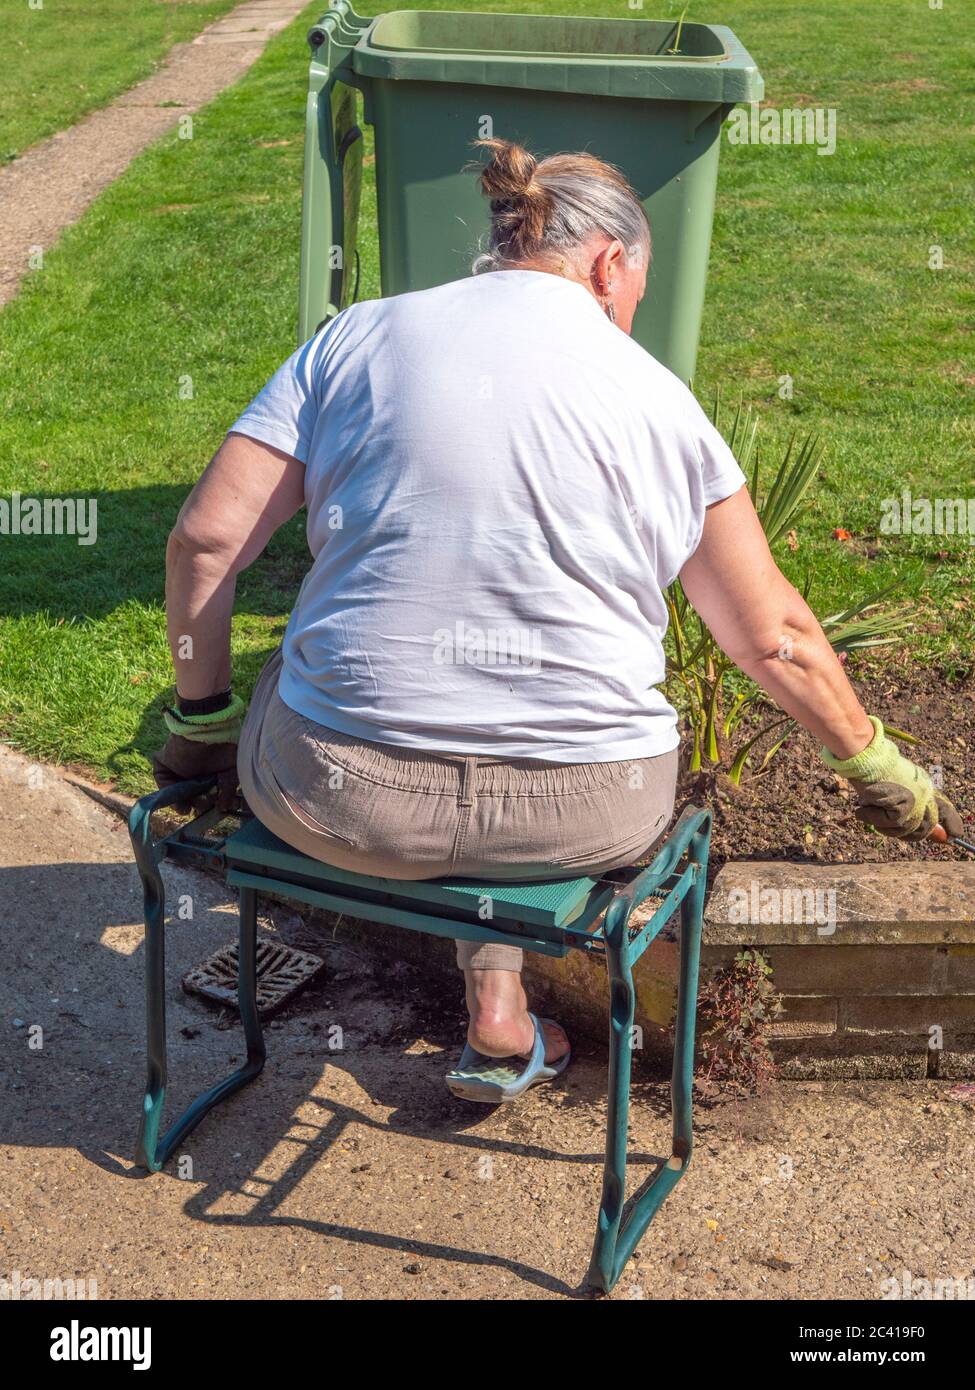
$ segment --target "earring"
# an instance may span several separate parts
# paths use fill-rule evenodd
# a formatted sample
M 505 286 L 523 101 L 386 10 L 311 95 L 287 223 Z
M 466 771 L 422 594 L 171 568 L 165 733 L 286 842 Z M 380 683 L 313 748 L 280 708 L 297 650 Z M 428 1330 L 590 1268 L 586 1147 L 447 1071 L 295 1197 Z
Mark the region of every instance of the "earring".
M 617 320 L 615 306 L 611 300 L 608 300 L 604 310 L 611 322 L 615 324 Z

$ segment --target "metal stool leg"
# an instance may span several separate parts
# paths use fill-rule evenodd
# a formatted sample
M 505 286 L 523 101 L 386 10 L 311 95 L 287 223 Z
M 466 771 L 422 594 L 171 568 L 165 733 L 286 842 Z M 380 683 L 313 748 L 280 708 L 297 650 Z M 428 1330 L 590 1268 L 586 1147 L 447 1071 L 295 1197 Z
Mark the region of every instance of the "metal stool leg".
M 164 802 L 163 794 L 138 802 L 130 818 L 130 831 L 144 891 L 147 1042 L 147 1082 L 135 1159 L 150 1172 L 159 1171 L 177 1147 L 213 1107 L 261 1073 L 266 1055 L 256 998 L 256 951 L 257 893 L 248 887 L 240 891 L 238 1001 L 247 1049 L 246 1064 L 196 1098 L 175 1121 L 165 1135 L 159 1136 L 167 1078 L 165 983 L 165 891 L 149 829 L 151 811 Z
M 147 1080 L 135 1160 L 152 1172 L 160 1166 L 155 1159 L 167 1079 L 165 981 L 165 889 L 157 863 L 136 853 L 144 893 L 145 943 L 145 984 L 147 1047 Z
M 602 1193 L 595 1242 L 587 1279 L 591 1287 L 610 1292 L 660 1206 L 686 1170 L 692 1152 L 692 1091 L 698 978 L 711 816 L 702 812 L 685 822 L 682 834 L 675 833 L 657 861 L 611 904 L 606 916 L 605 937 L 611 993 L 607 1133 Z M 623 1220 L 635 997 L 632 967 L 679 903 L 681 918 L 680 966 L 671 1089 L 673 1126 L 672 1153 Z M 648 926 L 631 941 L 627 923 L 634 908 L 666 878 L 682 848 L 689 848 L 689 864 Z
M 681 931 L 679 975 L 671 1090 L 673 1122 L 673 1154 L 681 1159 L 684 1168 L 689 1163 L 693 1147 L 692 1109 L 694 1056 L 700 956 L 702 938 L 706 875 L 702 871 L 681 904 Z M 702 865 L 707 866 L 709 826 L 704 838 Z
M 621 938 L 626 936 L 625 913 L 616 913 L 617 920 L 612 931 L 607 919 L 606 942 L 610 992 L 607 1131 L 602 1190 L 595 1243 L 587 1279 L 590 1285 L 609 1292 L 617 1280 L 616 1257 L 624 1200 L 630 1088 L 632 1064 L 632 1030 L 635 1011 L 635 995 L 630 962 Z

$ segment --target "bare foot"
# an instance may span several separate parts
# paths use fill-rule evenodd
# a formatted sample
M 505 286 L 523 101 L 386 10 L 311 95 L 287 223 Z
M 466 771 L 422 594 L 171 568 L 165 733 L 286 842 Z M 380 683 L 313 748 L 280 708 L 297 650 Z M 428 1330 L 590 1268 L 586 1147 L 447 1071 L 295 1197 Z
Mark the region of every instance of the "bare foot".
M 545 1063 L 553 1063 L 570 1051 L 571 1044 L 567 1035 L 561 1026 L 553 1021 L 540 1019 L 545 1039 Z M 524 1053 L 526 1057 L 530 1054 Z
M 518 972 L 499 970 L 467 970 L 465 974 L 470 1021 L 467 1035 L 470 1045 L 480 1053 L 491 1057 L 529 1056 L 534 1042 L 534 1029 L 528 1014 L 527 1000 Z M 542 1023 L 545 1040 L 545 1061 L 552 1064 L 571 1050 L 568 1038 L 559 1024 L 546 1021 Z

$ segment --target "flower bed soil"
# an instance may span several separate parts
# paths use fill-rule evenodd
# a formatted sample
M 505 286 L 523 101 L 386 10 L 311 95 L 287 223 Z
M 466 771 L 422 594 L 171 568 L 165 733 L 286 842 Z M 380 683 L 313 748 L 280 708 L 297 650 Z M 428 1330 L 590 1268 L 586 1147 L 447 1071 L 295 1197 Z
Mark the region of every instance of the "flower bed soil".
M 922 862 L 972 858 L 958 846 L 907 842 L 889 838 L 860 825 L 854 818 L 855 793 L 820 761 L 817 741 L 798 727 L 762 775 L 751 777 L 747 769 L 738 788 L 721 774 L 697 776 L 682 770 L 678 794 L 678 811 L 689 802 L 710 805 L 715 814 L 712 842 L 713 868 L 729 860 L 782 859 L 811 863 Z M 867 711 L 923 740 L 920 745 L 900 745 L 906 755 L 931 770 L 940 768 L 943 790 L 958 808 L 969 838 L 975 841 L 975 680 L 947 684 L 935 670 L 913 668 L 906 652 L 897 663 L 873 667 L 851 664 L 849 674 Z M 768 719 L 771 707 L 756 712 L 754 732 Z M 682 749 L 690 749 L 690 738 L 684 730 Z

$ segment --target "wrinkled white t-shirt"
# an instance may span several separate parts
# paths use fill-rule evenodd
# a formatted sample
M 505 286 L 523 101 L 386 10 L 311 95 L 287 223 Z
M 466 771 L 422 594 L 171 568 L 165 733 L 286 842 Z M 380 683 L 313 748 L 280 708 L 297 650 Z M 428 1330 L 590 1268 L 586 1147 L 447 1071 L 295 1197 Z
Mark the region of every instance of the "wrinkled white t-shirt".
M 307 534 L 313 560 L 287 627 L 279 694 L 292 709 L 338 732 L 400 747 L 572 763 L 637 759 L 665 753 L 678 745 L 675 713 L 660 692 L 667 618 L 663 593 L 699 543 L 706 506 L 737 492 L 746 479 L 687 387 L 610 321 L 585 288 L 551 273 L 496 271 L 420 292 L 357 304 L 343 312 L 286 362 L 232 428 L 294 456 L 306 465 Z

